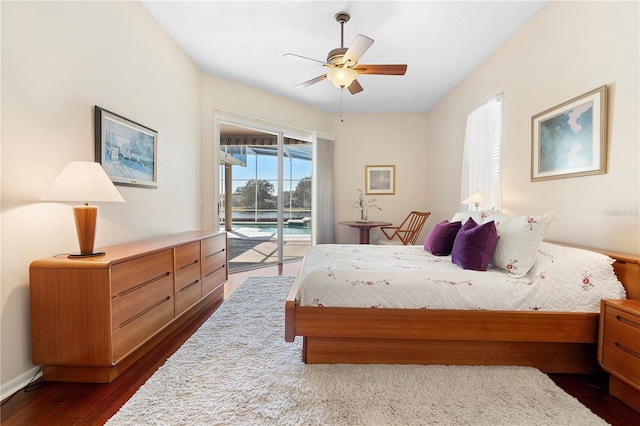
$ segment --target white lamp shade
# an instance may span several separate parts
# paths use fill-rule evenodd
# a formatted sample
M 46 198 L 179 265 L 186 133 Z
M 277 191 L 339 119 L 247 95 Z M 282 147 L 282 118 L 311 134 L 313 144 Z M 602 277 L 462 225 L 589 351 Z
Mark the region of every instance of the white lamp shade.
M 67 164 L 54 181 L 48 190 L 41 199 L 41 201 L 76 202 L 81 202 L 85 203 L 94 202 L 124 202 L 124 200 L 100 164 L 96 162 L 84 161 L 72 161 Z
M 327 73 L 327 78 L 338 88 L 342 88 L 349 87 L 353 81 L 357 78 L 358 74 L 355 70 L 348 68 L 335 68 Z
M 474 204 L 476 205 L 489 203 L 489 200 L 484 197 L 484 195 L 479 192 L 476 192 L 470 196 L 461 203 L 466 204 Z

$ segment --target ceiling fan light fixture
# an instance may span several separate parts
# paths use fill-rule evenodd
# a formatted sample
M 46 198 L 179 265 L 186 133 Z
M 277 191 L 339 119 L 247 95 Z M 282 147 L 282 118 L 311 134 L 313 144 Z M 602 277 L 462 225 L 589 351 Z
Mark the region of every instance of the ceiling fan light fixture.
M 329 53 L 325 62 L 293 54 L 285 54 L 283 57 L 311 62 L 316 65 L 320 64 L 331 70 L 324 74 L 294 86 L 296 88 L 303 88 L 327 79 L 331 81 L 334 86 L 340 89 L 347 88 L 352 95 L 362 92 L 363 88 L 356 78 L 361 74 L 378 75 L 405 75 L 407 64 L 396 64 L 358 65 L 361 57 L 373 44 L 374 40 L 361 34 L 357 35 L 349 47 L 344 47 L 344 25 L 351 18 L 347 12 L 340 12 L 334 17 L 341 27 L 341 43 L 339 48 L 332 49 Z
M 334 68 L 327 73 L 327 78 L 338 88 L 345 88 L 350 86 L 353 81 L 357 78 L 358 74 L 355 70 L 348 68 Z

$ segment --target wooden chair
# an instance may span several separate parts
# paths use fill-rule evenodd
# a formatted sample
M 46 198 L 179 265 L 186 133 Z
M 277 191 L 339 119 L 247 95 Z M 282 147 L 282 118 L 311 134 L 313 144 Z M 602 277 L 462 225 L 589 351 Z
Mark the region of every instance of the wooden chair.
M 399 241 L 404 245 L 414 245 L 426 221 L 430 214 L 430 212 L 424 212 L 412 211 L 399 226 L 380 227 L 382 232 L 390 242 L 393 238 L 398 237 Z

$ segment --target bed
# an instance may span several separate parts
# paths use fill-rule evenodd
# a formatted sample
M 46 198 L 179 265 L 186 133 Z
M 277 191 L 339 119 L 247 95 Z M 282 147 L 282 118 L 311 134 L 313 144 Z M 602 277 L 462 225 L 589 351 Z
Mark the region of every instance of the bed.
M 384 246 L 334 245 L 314 246 L 304 260 L 285 303 L 285 340 L 292 343 L 297 335 L 303 338 L 302 358 L 305 363 L 367 363 L 400 364 L 491 365 L 517 365 L 532 366 L 549 373 L 591 373 L 601 371 L 597 363 L 597 347 L 600 298 L 619 298 L 640 299 L 640 256 L 607 251 L 591 250 L 555 243 L 541 242 L 536 244 L 535 260 L 527 274 L 516 278 L 508 276 L 513 286 L 525 286 L 530 282 L 558 273 L 563 277 L 564 272 L 558 268 L 558 256 L 582 259 L 582 264 L 575 265 L 583 273 L 582 286 L 593 289 L 598 286 L 601 272 L 591 270 L 591 255 L 607 259 L 608 268 L 614 270 L 619 287 L 603 291 L 579 308 L 568 306 L 548 309 L 545 299 L 513 308 L 503 305 L 493 308 L 485 302 L 451 308 L 435 302 L 419 301 L 415 293 L 410 293 L 409 306 L 385 306 L 387 295 L 377 299 L 363 296 L 361 303 L 343 302 L 347 296 L 330 297 L 334 289 L 319 293 L 308 292 L 307 288 L 309 276 L 326 276 L 325 281 L 341 281 L 354 288 L 371 288 L 377 279 L 380 287 L 386 288 L 385 279 L 398 283 L 411 278 L 402 274 L 389 279 L 384 265 L 372 257 L 372 252 L 394 258 L 399 265 L 407 265 L 405 257 L 418 256 L 430 257 L 421 246 L 388 247 Z M 441 279 L 436 277 L 429 280 L 443 282 L 445 287 L 473 287 L 460 278 Z M 353 274 L 355 271 L 343 271 L 337 263 L 356 265 L 358 279 L 346 278 L 340 274 Z M 441 255 L 434 263 L 451 264 L 450 258 Z M 488 270 L 477 274 L 488 274 L 482 279 L 499 272 Z M 380 263 L 384 273 L 375 270 L 375 263 Z M 350 258 L 344 253 L 351 250 L 354 257 Z M 418 275 L 427 275 L 419 269 Z M 581 255 L 572 256 L 573 250 Z M 447 280 L 456 284 L 446 284 Z

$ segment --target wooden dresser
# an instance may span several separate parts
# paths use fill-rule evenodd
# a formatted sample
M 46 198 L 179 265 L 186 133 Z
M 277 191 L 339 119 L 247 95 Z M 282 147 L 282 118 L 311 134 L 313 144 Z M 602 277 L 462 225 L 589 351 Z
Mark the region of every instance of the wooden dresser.
M 601 307 L 598 355 L 598 360 L 603 368 L 610 373 L 609 392 L 640 412 L 640 300 L 602 300 Z
M 226 233 L 191 231 L 102 248 L 106 255 L 91 258 L 71 259 L 64 255 L 33 261 L 30 266 L 30 287 L 32 350 L 32 362 L 43 367 L 43 379 L 49 381 L 110 382 L 165 337 L 201 309 L 222 302 L 224 295 L 224 284 L 228 279 Z

